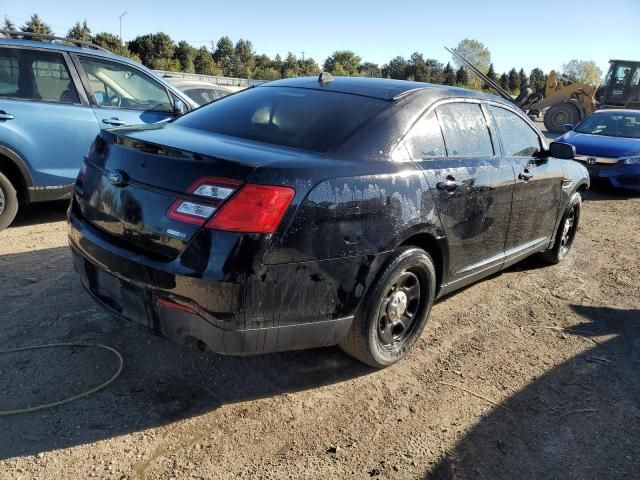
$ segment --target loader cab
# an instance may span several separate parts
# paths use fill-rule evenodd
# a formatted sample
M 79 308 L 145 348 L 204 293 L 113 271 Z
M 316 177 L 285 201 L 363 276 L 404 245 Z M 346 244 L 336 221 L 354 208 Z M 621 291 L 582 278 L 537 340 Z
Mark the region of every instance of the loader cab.
M 619 108 L 623 107 L 632 108 L 640 108 L 640 62 L 635 61 L 611 60 L 609 70 L 605 78 L 604 84 L 598 91 L 597 98 L 603 107 Z

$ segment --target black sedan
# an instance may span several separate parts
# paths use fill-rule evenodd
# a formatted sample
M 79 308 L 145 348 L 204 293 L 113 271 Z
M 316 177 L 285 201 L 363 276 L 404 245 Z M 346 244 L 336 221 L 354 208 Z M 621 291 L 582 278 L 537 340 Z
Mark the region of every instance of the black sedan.
M 427 321 L 434 300 L 536 253 L 556 264 L 571 250 L 581 212 L 581 194 L 590 184 L 585 168 L 572 160 L 573 147 L 557 142 L 549 146 L 522 111 L 496 97 L 458 88 L 393 80 L 332 77 L 323 73 L 319 78 L 299 78 L 272 82 L 220 100 L 167 124 L 105 131 L 96 140 L 79 175 L 69 211 L 69 237 L 75 267 L 86 289 L 108 309 L 176 341 L 194 340 L 215 352 L 239 355 L 339 344 L 346 352 L 371 365 L 382 368 L 401 359 L 415 343 Z

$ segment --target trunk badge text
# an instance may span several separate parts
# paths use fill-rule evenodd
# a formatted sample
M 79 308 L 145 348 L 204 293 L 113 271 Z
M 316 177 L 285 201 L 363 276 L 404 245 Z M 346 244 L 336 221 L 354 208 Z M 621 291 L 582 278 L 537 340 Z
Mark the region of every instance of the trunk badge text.
M 124 186 L 126 183 L 126 177 L 124 173 L 116 170 L 117 171 L 112 171 L 107 173 L 107 177 L 111 184 L 115 186 Z

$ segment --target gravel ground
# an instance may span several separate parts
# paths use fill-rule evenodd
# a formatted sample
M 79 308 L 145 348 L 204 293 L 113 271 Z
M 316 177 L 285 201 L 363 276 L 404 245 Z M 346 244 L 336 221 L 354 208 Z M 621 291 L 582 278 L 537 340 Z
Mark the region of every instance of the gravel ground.
M 434 307 L 428 327 L 407 359 L 384 371 L 373 371 L 333 348 L 242 358 L 224 357 L 174 345 L 103 312 L 84 291 L 73 273 L 65 235 L 64 204 L 48 204 L 22 213 L 14 226 L 0 234 L 0 349 L 57 342 L 103 343 L 120 350 L 126 363 L 122 375 L 106 389 L 87 398 L 51 410 L 0 418 L 0 479 L 56 478 L 162 479 L 279 478 L 567 479 L 638 478 L 640 459 L 640 198 L 606 190 L 591 190 L 584 201 L 582 224 L 571 257 L 563 264 L 548 268 L 533 258 L 443 300 Z M 116 359 L 108 352 L 79 349 L 56 349 L 0 355 L 0 411 L 50 401 L 101 383 L 117 369 Z

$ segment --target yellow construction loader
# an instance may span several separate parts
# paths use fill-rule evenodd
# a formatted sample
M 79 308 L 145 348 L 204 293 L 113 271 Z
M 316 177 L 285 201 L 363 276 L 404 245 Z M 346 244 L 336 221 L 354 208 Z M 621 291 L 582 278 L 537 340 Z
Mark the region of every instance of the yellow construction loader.
M 520 95 L 514 99 L 513 97 L 461 55 L 453 50 L 445 47 L 448 51 L 502 97 L 514 103 L 525 111 L 531 117 L 538 117 L 543 114 L 544 125 L 549 132 L 558 133 L 563 132 L 565 124 L 576 124 L 597 109 L 612 108 L 640 109 L 640 61 L 610 60 L 610 67 L 603 84 L 598 88 L 586 83 L 574 82 L 559 75 L 554 71 L 550 71 L 543 94 L 539 92 L 534 93 L 526 88 L 522 89 Z

